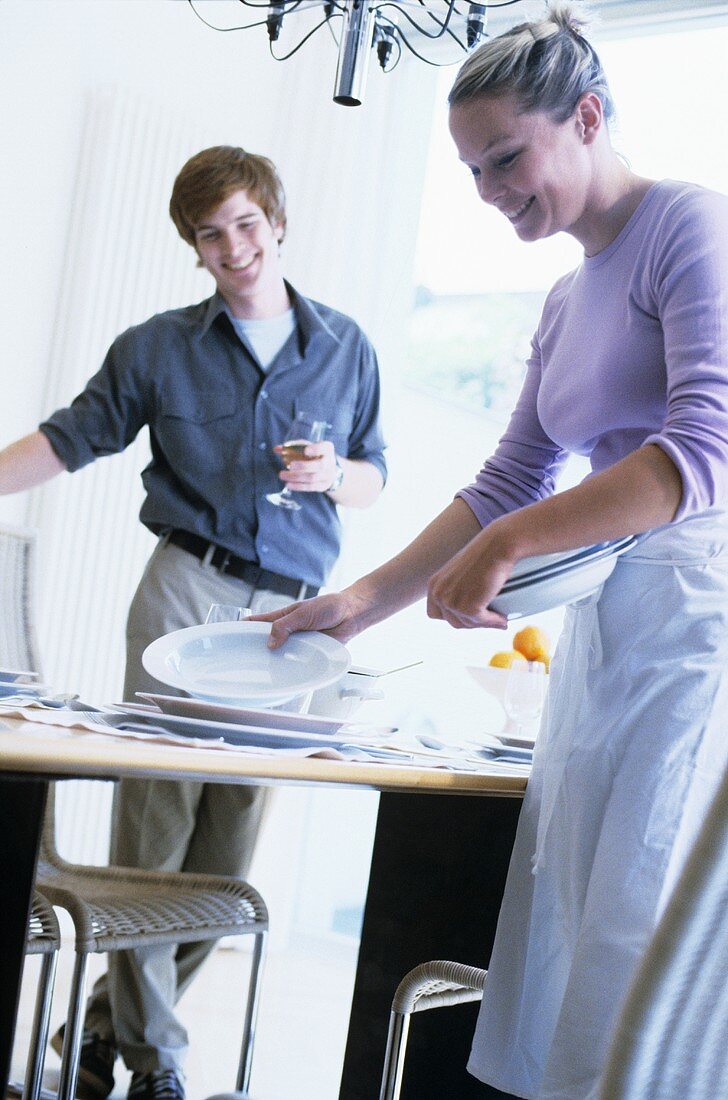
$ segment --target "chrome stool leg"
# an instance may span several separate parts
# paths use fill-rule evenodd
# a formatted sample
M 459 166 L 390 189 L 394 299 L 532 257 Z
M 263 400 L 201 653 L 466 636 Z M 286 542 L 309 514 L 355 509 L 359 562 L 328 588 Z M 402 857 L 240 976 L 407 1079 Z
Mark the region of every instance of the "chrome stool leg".
M 252 1065 L 253 1049 L 255 1038 L 263 969 L 267 939 L 267 932 L 264 931 L 255 935 L 255 942 L 247 1000 L 240 1061 L 236 1085 L 236 1090 L 244 1095 L 248 1094 Z
M 58 1100 L 74 1100 L 78 1075 L 83 1029 L 88 961 L 88 953 L 77 953 L 75 963 L 69 1005 L 69 1013 L 64 1036 L 58 1092 Z
M 382 1081 L 379 1100 L 399 1100 L 401 1089 L 405 1054 L 411 1014 L 392 1010 L 390 1018 Z
M 22 1095 L 24 1100 L 36 1100 L 40 1097 L 46 1045 L 48 1038 L 51 1005 L 57 962 L 57 950 L 43 957 L 41 965 L 41 973 L 36 997 L 32 1036 L 32 1041 L 29 1049 Z

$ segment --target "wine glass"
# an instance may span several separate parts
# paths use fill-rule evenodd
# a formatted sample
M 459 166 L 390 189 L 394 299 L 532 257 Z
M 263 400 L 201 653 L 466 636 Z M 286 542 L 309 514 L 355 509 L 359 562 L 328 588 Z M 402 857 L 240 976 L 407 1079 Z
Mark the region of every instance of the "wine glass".
M 516 736 L 520 737 L 523 724 L 538 718 L 542 712 L 545 695 L 545 667 L 541 661 L 516 661 L 510 669 L 503 699 L 503 706 L 509 718 L 516 723 Z
M 252 612 L 250 608 L 246 608 L 234 605 L 230 605 L 213 603 L 210 607 L 205 620 L 205 624 L 234 621 L 240 621 L 250 616 Z
M 315 419 L 306 413 L 302 412 L 296 415 L 289 426 L 280 453 L 281 460 L 287 468 L 293 461 L 313 461 L 319 456 L 309 456 L 304 453 L 306 445 L 323 440 L 328 425 L 326 421 Z M 302 507 L 294 498 L 291 489 L 286 485 L 282 490 L 266 494 L 266 499 L 275 506 L 294 511 Z

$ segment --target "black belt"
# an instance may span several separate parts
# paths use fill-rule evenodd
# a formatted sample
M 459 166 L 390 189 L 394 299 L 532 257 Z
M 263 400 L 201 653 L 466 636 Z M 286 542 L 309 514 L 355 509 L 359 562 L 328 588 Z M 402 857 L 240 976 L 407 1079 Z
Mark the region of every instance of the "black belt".
M 257 563 L 247 561 L 227 550 L 201 537 L 180 529 L 175 529 L 168 533 L 168 541 L 190 553 L 202 560 L 208 557 L 209 551 L 213 550 L 208 562 L 220 572 L 232 576 L 249 584 L 255 589 L 263 589 L 286 595 L 298 600 L 314 597 L 318 594 L 320 588 L 263 568 Z

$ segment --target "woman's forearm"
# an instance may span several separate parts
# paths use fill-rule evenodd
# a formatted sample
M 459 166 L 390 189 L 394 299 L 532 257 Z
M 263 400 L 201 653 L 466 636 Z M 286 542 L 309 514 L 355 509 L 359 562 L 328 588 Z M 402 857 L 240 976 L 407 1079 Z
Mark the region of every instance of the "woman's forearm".
M 638 533 L 669 523 L 674 517 L 682 498 L 682 480 L 676 466 L 663 450 L 655 445 L 650 444 L 635 451 L 608 469 L 587 479 L 577 486 L 495 520 L 488 529 L 492 537 L 502 544 L 505 556 L 517 560 L 528 556 L 558 552 Z
M 509 513 L 492 522 L 433 576 L 428 587 L 428 613 L 431 617 L 444 619 L 456 628 L 507 627 L 506 619 L 490 609 L 490 605 L 520 559 L 535 555 L 559 552 L 642 532 L 672 521 L 681 500 L 682 486 L 680 474 L 670 459 L 657 446 L 649 445 L 628 456 L 609 469 L 588 479 L 577 487 Z
M 468 506 L 461 499 L 456 499 L 446 508 L 401 552 L 371 573 L 354 582 L 347 591 L 356 601 L 361 610 L 357 617 L 357 632 L 386 618 L 424 596 L 431 576 L 469 542 L 482 529 Z
M 56 454 L 46 436 L 41 431 L 36 431 L 21 438 L 0 451 L 0 494 L 9 494 L 31 488 L 66 470 L 66 466 Z

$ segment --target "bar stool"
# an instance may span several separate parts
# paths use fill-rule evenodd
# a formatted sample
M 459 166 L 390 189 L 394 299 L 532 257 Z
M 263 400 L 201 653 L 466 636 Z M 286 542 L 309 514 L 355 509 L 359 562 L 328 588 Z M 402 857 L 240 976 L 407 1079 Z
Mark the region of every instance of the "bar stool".
M 88 954 L 152 946 L 218 939 L 230 935 L 252 935 L 255 941 L 244 1021 L 242 1047 L 236 1088 L 246 1095 L 249 1085 L 255 1032 L 268 927 L 268 912 L 262 897 L 249 883 L 230 877 L 186 872 L 156 872 L 116 866 L 103 867 L 69 863 L 55 850 L 54 785 L 50 786 L 37 872 L 37 885 L 53 904 L 68 911 L 75 927 L 75 963 L 62 1051 L 58 1100 L 73 1100 L 77 1082 L 85 1009 Z

